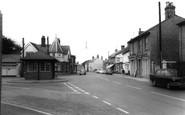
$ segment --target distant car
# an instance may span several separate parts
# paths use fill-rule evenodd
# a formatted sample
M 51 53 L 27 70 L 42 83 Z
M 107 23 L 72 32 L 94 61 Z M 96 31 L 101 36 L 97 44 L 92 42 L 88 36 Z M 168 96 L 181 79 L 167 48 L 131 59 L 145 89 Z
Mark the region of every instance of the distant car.
M 82 75 L 86 75 L 86 71 L 82 65 L 77 65 L 77 74 Z
M 113 70 L 110 68 L 109 67 L 106 71 L 106 74 L 111 75 L 113 74 Z
M 177 72 L 177 70 L 173 69 L 159 69 L 154 75 L 150 75 L 150 80 L 154 86 L 160 85 L 164 86 L 169 89 L 173 87 L 180 87 L 185 85 L 183 84 L 185 84 L 183 79 L 182 77 L 178 77 Z
M 106 72 L 106 70 L 104 70 L 100 69 L 96 71 L 96 73 L 105 74 Z

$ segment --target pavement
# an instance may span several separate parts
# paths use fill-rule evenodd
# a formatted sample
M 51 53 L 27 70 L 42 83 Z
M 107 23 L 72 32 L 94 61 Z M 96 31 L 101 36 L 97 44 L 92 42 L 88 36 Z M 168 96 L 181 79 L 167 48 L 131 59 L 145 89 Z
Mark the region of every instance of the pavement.
M 70 76 L 74 76 L 76 74 L 71 74 L 73 75 L 59 75 L 56 79 L 50 80 L 25 80 L 24 78 L 20 77 L 2 77 L 2 82 L 5 83 L 27 83 L 25 84 L 30 83 L 49 83 L 64 82 L 68 82 L 70 77 Z M 129 75 L 121 74 L 112 74 L 118 77 L 122 77 L 128 79 L 132 79 L 143 82 L 149 82 L 149 79 L 144 77 L 134 77 Z
M 20 77 L 2 77 L 2 82 L 5 83 L 27 83 L 25 84 L 30 83 L 50 83 L 63 82 L 67 82 L 69 79 L 70 75 L 61 75 L 63 76 L 59 76 L 55 79 L 51 80 L 25 80 L 24 78 Z
M 128 79 L 132 79 L 143 82 L 150 82 L 149 78 L 143 77 L 134 77 L 129 75 L 121 74 L 112 74 L 118 76 L 119 77 L 123 77 Z

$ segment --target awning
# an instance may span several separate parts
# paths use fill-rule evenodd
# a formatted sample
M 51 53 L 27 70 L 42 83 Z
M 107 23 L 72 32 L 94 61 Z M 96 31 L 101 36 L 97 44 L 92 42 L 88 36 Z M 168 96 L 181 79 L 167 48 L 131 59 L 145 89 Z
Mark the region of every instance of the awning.
M 111 65 L 107 66 L 107 69 L 112 67 L 114 64 L 109 64 Z

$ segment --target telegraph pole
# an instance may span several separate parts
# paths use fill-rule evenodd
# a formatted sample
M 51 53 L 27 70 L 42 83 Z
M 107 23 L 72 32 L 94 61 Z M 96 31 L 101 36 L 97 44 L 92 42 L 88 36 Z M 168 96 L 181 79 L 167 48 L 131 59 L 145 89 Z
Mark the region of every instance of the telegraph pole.
M 2 70 L 1 72 L 2 68 L 2 14 L 0 10 L 0 103 L 1 101 L 1 96 L 2 92 L 1 94 L 2 88 L 2 72 L 1 74 Z M 1 115 L 1 103 L 0 105 L 0 115 Z
M 25 43 L 24 42 L 24 38 L 22 38 L 22 58 L 24 58 L 25 57 L 24 52 L 24 47 Z M 24 72 L 24 64 L 22 60 L 21 65 L 22 63 L 21 68 L 21 77 L 25 76 L 24 75 L 23 72 L 24 74 L 23 70 Z
M 162 68 L 162 36 L 161 23 L 161 7 L 160 2 L 158 3 L 159 7 L 159 56 L 160 60 L 159 58 L 160 62 L 159 60 L 160 68 Z

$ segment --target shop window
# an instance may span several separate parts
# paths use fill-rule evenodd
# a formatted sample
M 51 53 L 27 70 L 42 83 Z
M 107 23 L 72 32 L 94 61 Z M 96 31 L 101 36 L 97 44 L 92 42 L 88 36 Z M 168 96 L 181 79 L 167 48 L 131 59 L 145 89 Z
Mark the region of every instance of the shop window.
M 28 72 L 36 72 L 38 70 L 38 66 L 37 62 L 28 62 Z
M 50 63 L 48 62 L 41 62 L 40 65 L 40 71 L 41 71 L 44 72 L 42 71 L 46 72 L 50 71 Z

